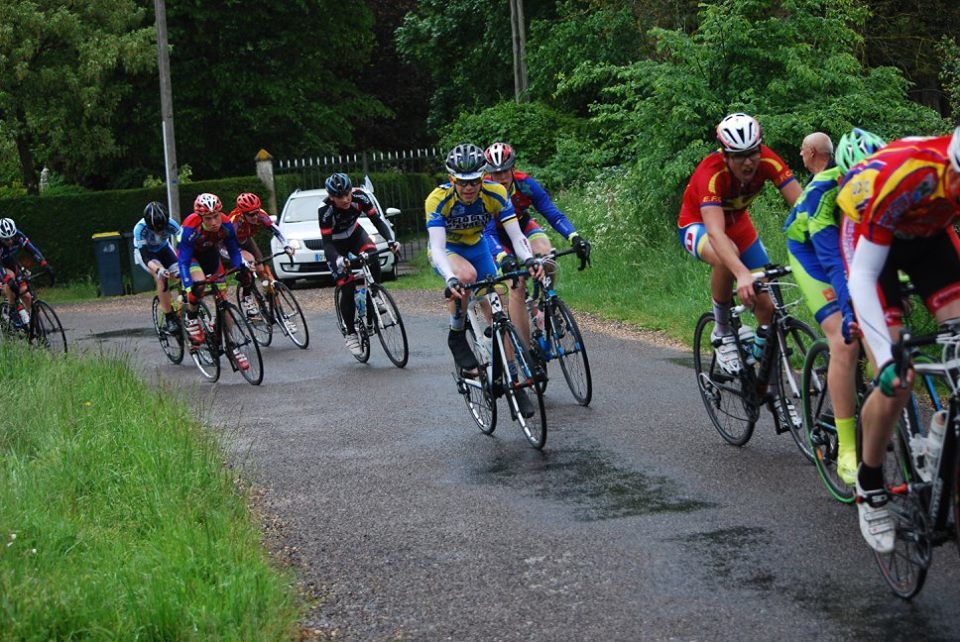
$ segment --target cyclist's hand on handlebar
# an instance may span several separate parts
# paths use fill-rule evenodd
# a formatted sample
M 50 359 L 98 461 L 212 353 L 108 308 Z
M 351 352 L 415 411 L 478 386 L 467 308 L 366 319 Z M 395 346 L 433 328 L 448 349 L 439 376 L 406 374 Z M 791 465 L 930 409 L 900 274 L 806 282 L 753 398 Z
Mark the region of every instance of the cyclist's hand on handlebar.
M 449 290 L 451 298 L 462 299 L 466 298 L 466 292 L 464 289 L 462 284 L 458 278 L 454 276 L 449 278 L 447 281 L 447 290 Z
M 400 243 L 394 240 L 392 241 L 388 241 L 387 245 L 388 245 L 389 250 L 395 254 L 398 254 L 400 250 Z
M 589 263 L 591 248 L 589 242 L 577 233 L 574 233 L 570 239 L 571 245 L 575 250 L 576 256 L 585 264 Z
M 157 278 L 164 280 L 170 277 L 170 271 L 165 268 L 161 268 L 157 270 Z
M 749 271 L 745 271 L 737 276 L 737 294 L 742 304 L 748 307 L 752 307 L 755 302 L 756 297 L 756 293 L 754 289 L 754 284 L 756 280 L 753 274 Z
M 287 254 L 289 257 L 293 257 L 295 252 L 294 249 L 290 246 L 288 245 L 283 247 L 283 252 Z
M 193 283 L 190 287 L 190 292 L 195 299 L 199 299 L 203 296 L 204 284 Z
M 544 270 L 542 260 L 534 257 L 531 257 L 525 261 L 524 265 L 531 276 L 537 279 L 541 279 L 544 275 Z
M 500 260 L 500 267 L 503 274 L 506 274 L 518 270 L 519 265 L 516 259 L 513 255 L 507 254 Z
M 851 314 L 844 314 L 843 316 L 841 329 L 843 338 L 845 344 L 851 344 L 859 338 L 859 328 L 854 316 Z
M 895 397 L 910 393 L 914 378 L 914 372 L 912 368 L 908 369 L 905 377 L 901 377 L 897 372 L 897 364 L 893 359 L 882 366 L 876 379 L 876 383 L 882 394 L 887 397 Z

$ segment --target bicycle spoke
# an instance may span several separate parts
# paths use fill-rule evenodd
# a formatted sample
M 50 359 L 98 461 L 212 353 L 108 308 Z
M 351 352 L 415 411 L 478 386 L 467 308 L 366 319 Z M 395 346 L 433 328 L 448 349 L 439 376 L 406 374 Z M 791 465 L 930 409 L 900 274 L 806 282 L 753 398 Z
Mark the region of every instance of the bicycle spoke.
M 273 300 L 276 312 L 275 319 L 281 330 L 296 346 L 302 349 L 307 349 L 309 342 L 309 330 L 303 313 L 292 291 L 283 283 L 278 281 L 274 285 L 275 292 Z
M 228 357 L 232 364 L 248 382 L 254 385 L 259 385 L 263 379 L 263 365 L 259 345 L 254 336 L 254 332 L 240 310 L 232 304 L 225 301 L 221 303 L 226 324 L 224 330 L 224 347 Z
M 372 284 L 370 291 L 376 330 L 381 344 L 390 361 L 398 367 L 403 368 L 406 364 L 409 356 L 407 338 L 405 330 L 400 313 L 390 293 L 384 288 L 378 284 Z
M 714 426 L 724 440 L 733 445 L 741 446 L 751 439 L 759 409 L 753 405 L 745 392 L 751 385 L 755 385 L 752 376 L 753 370 L 748 368 L 742 371 L 740 375 L 732 375 L 722 371 L 717 363 L 714 349 L 710 339 L 715 323 L 712 313 L 705 313 L 698 321 L 694 338 L 694 363 L 698 387 L 707 412 Z

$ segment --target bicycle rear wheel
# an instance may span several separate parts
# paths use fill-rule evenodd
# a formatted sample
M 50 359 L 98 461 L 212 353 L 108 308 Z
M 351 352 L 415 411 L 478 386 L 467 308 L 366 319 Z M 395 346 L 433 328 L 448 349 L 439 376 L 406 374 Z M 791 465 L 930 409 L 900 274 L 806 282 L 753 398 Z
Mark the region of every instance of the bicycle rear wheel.
M 184 341 L 190 345 L 189 351 L 192 359 L 203 377 L 211 382 L 215 382 L 219 379 L 220 371 L 220 342 L 216 334 L 217 330 L 212 320 L 209 309 L 204 301 L 200 301 L 198 305 L 198 316 L 204 335 L 204 341 L 199 344 L 194 345 L 186 335 L 184 330 Z
M 713 313 L 708 311 L 699 318 L 695 331 L 693 351 L 694 365 L 698 387 L 709 418 L 723 439 L 732 445 L 741 446 L 747 443 L 751 437 L 760 411 L 759 406 L 750 401 L 749 386 L 755 387 L 755 373 L 751 367 L 741 368 L 740 374 L 728 374 L 719 367 L 711 337 L 715 324 Z
M 309 330 L 303 313 L 297 301 L 292 292 L 284 283 L 278 281 L 273 284 L 275 293 L 273 301 L 275 308 L 274 320 L 279 326 L 282 332 L 300 349 L 307 349 L 309 342 Z
M 407 337 L 400 313 L 390 293 L 385 288 L 375 283 L 370 285 L 371 304 L 377 335 L 386 354 L 392 363 L 402 369 L 407 363 L 409 354 Z M 381 306 L 384 311 L 380 312 Z
M 152 306 L 152 313 L 154 329 L 162 349 L 167 358 L 174 364 L 181 364 L 184 354 L 183 337 L 181 331 L 174 334 L 169 333 L 166 329 L 166 316 L 160 307 L 158 296 L 154 296 Z
M 542 393 L 536 382 L 541 375 L 514 327 L 508 322 L 494 334 L 500 344 L 504 346 L 511 345 L 513 349 L 513 360 L 514 368 L 506 367 L 502 369 L 503 390 L 512 418 L 518 422 L 527 440 L 534 448 L 543 449 L 547 438 L 547 422 Z M 526 395 L 532 412 L 526 417 L 520 410 L 520 395 Z M 500 347 L 495 347 L 495 358 L 499 358 L 502 353 Z
M 43 301 L 35 299 L 33 303 L 30 327 L 30 343 L 43 347 L 57 354 L 67 353 L 67 345 L 63 328 L 53 308 Z
M 804 428 L 801 410 L 802 372 L 806 355 L 818 337 L 816 332 L 807 324 L 796 319 L 789 318 L 785 323 L 783 333 L 778 332 L 778 338 L 781 342 L 779 359 L 780 366 L 777 372 L 779 395 L 777 402 L 781 411 L 781 416 L 787 420 L 789 431 L 796 445 L 805 458 L 812 463 L 815 455 L 808 444 Z
M 489 363 L 489 355 L 485 349 L 478 348 L 475 335 L 472 327 L 468 325 L 466 329 L 468 341 L 476 356 L 479 364 L 479 373 L 477 378 L 469 378 L 458 375 L 457 379 L 458 389 L 463 396 L 469 412 L 480 430 L 485 434 L 493 434 L 497 424 L 497 410 L 496 401 L 491 389 L 491 383 L 487 374 L 487 367 Z
M 270 345 L 272 341 L 273 331 L 273 318 L 267 302 L 257 286 L 253 285 L 251 288 L 251 293 L 257 305 L 258 314 L 251 316 L 244 314 L 253 333 L 254 338 L 260 346 L 266 347 Z M 242 298 L 242 288 L 238 286 L 236 289 L 236 305 L 242 312 L 243 308 L 241 304 Z
M 554 348 L 563 373 L 572 394 L 579 405 L 588 406 L 592 398 L 592 379 L 589 361 L 583 338 L 573 314 L 565 303 L 558 297 L 550 304 L 552 318 L 550 322 Z
M 802 388 L 802 407 L 805 437 L 820 479 L 834 499 L 843 503 L 852 503 L 855 497 L 855 488 L 843 481 L 838 472 L 839 443 L 835 423 L 835 416 L 828 388 L 828 376 L 830 357 L 828 342 L 824 339 L 815 341 L 807 353 L 801 378 Z
M 244 315 L 238 307 L 227 301 L 221 303 L 225 323 L 223 330 L 224 346 L 226 354 L 234 369 L 238 370 L 243 378 L 253 385 L 259 385 L 263 379 L 263 364 L 259 345 L 254 336 L 254 332 Z M 234 351 L 238 352 L 242 357 L 235 355 Z

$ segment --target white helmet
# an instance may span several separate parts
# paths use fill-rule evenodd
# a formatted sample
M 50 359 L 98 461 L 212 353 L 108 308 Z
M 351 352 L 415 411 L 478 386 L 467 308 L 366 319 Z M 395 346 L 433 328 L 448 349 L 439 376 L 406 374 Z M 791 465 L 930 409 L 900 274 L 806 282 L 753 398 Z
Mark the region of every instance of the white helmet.
M 725 117 L 717 126 L 717 139 L 725 153 L 739 153 L 752 151 L 759 147 L 762 142 L 762 131 L 760 125 L 756 119 L 744 113 L 734 113 Z
M 960 173 L 960 127 L 957 127 L 953 133 L 947 149 L 948 156 L 952 167 L 954 171 Z
M 14 237 L 18 231 L 13 220 L 9 218 L 4 218 L 0 220 L 0 238 L 7 239 Z

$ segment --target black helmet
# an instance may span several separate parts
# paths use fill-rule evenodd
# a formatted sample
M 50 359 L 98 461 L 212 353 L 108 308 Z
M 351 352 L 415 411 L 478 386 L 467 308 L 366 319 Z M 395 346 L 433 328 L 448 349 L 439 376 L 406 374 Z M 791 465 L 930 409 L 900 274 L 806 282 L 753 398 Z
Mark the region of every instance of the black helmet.
M 351 180 L 347 174 L 338 172 L 333 174 L 326 179 L 325 184 L 326 189 L 329 195 L 334 196 L 342 196 L 351 192 L 353 186 Z
M 156 231 L 161 231 L 166 228 L 168 221 L 168 217 L 162 204 L 155 201 L 147 204 L 144 210 L 143 218 L 148 227 Z
M 444 166 L 450 175 L 459 180 L 473 180 L 482 178 L 487 166 L 487 161 L 484 155 L 484 150 L 476 145 L 469 143 L 463 143 L 456 146 L 448 153 Z

